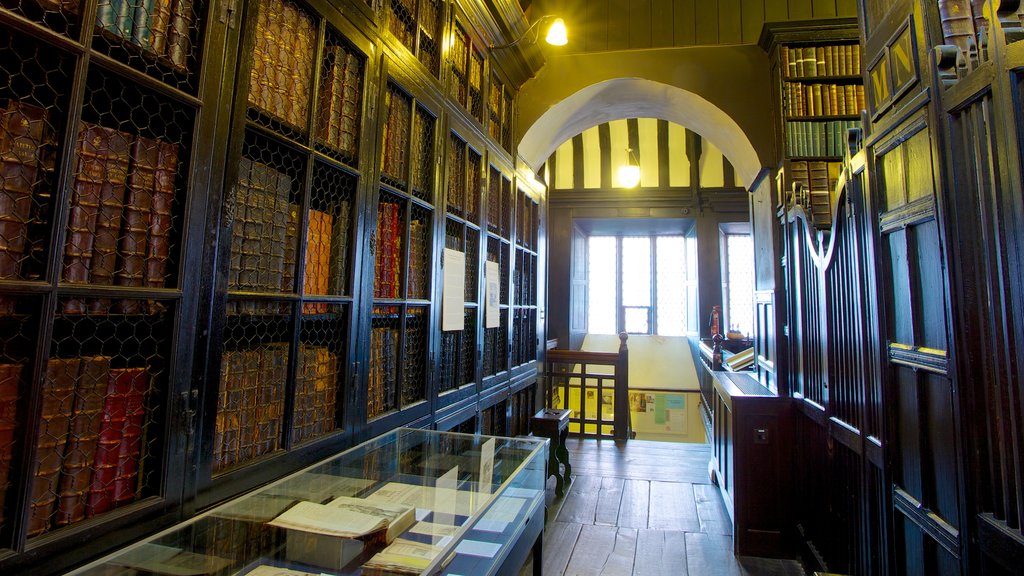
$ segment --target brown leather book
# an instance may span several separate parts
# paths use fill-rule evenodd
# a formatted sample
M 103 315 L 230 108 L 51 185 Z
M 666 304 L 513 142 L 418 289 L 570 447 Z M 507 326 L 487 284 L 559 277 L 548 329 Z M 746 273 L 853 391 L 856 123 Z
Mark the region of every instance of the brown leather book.
M 309 210 L 309 224 L 307 230 L 304 287 L 305 295 L 320 295 L 327 294 L 329 280 L 330 254 L 333 219 L 330 214 L 317 210 Z M 328 305 L 324 303 L 311 303 L 303 305 L 303 314 L 322 314 L 327 312 Z
M 173 0 L 171 6 L 171 12 L 167 35 L 167 54 L 172 66 L 180 70 L 187 70 L 188 61 L 192 51 L 191 35 L 194 31 L 193 24 L 195 19 L 192 0 Z
M 215 428 L 215 442 L 213 468 L 214 473 L 232 467 L 238 461 L 239 443 L 241 395 L 242 383 L 245 376 L 247 358 L 244 351 L 228 351 L 223 355 L 221 365 L 221 379 Z
M 339 45 L 326 46 L 324 52 L 323 75 L 319 97 L 317 120 L 317 136 L 320 141 L 334 147 L 339 147 L 341 130 L 341 110 L 343 95 L 345 50 Z
M 115 476 L 110 497 L 115 507 L 135 500 L 139 491 L 138 479 L 146 410 L 145 400 L 150 384 L 149 371 L 144 367 L 111 370 L 111 377 L 129 380 L 126 400 L 125 421 L 121 441 L 118 448 Z
M 124 212 L 124 220 L 120 240 L 120 264 L 116 274 L 117 286 L 140 287 L 144 285 L 147 250 L 147 239 L 150 231 L 156 173 L 159 157 L 159 144 L 157 140 L 139 137 L 132 148 L 132 167 L 128 179 L 128 191 Z M 118 309 L 121 313 L 134 314 L 141 312 L 142 304 L 141 300 L 130 300 L 126 299 L 119 302 Z
M 343 295 L 348 293 L 348 267 L 349 243 L 349 233 L 351 214 L 351 203 L 347 200 L 341 200 L 337 204 L 330 240 L 329 273 L 327 293 L 334 295 Z
M 229 261 L 228 284 L 228 291 L 237 291 L 243 289 L 240 280 L 240 273 L 242 261 L 243 233 L 245 222 L 246 200 L 249 194 L 249 181 L 253 162 L 249 159 L 242 156 L 239 160 L 237 182 L 230 199 L 229 211 L 232 227 L 231 253 Z
M 351 52 L 346 52 L 344 56 L 344 81 L 342 87 L 342 98 L 340 110 L 340 139 L 338 144 L 340 149 L 347 154 L 353 155 L 357 154 L 360 128 L 363 69 L 362 60 L 359 56 Z
M 278 37 L 283 52 L 288 58 L 280 60 L 279 64 L 286 63 L 287 81 L 284 93 L 288 100 L 289 120 L 296 126 L 302 128 L 307 127 L 313 80 L 314 57 L 316 53 L 316 26 L 313 20 L 307 13 L 296 6 L 286 2 L 284 34 Z
M 266 454 L 278 449 L 281 439 L 284 391 L 286 383 L 289 352 L 288 344 L 272 344 L 260 351 L 259 364 L 259 372 L 257 376 L 257 392 L 255 408 L 253 412 L 254 430 L 254 457 Z
M 268 221 L 265 225 L 269 244 L 266 266 L 269 273 L 267 280 L 267 286 L 270 291 L 281 292 L 294 292 L 293 282 L 289 283 L 284 281 L 286 276 L 294 276 L 295 263 L 293 258 L 289 271 L 288 254 L 289 243 L 292 243 L 292 250 L 296 249 L 294 243 L 298 238 L 289 238 L 290 215 L 293 205 L 289 204 L 292 182 L 292 177 L 284 173 L 275 171 L 272 205 L 266 214 Z M 294 216 L 297 220 L 298 213 Z
M 175 194 L 175 182 L 178 160 L 178 145 L 160 140 L 157 145 L 159 150 L 155 173 L 151 216 L 146 256 L 146 266 L 144 274 L 144 286 L 151 288 L 163 288 L 166 284 L 167 265 L 170 252 L 170 239 L 173 205 Z
M 24 364 L 0 364 L 0 524 L 4 523 L 4 514 L 7 491 L 10 487 L 9 478 L 16 443 L 18 423 L 17 413 L 21 375 Z
M 242 364 L 237 383 L 239 404 L 238 413 L 239 424 L 237 462 L 240 463 L 248 461 L 258 455 L 256 446 L 257 442 L 256 432 L 257 428 L 256 411 L 259 395 L 261 368 L 260 364 L 261 354 L 260 350 L 246 350 L 241 352 Z
M 976 44 L 973 38 L 974 34 L 974 22 L 971 4 L 970 0 L 937 0 L 938 7 L 945 44 L 957 45 L 967 59 L 970 46 Z
M 68 439 L 59 486 L 59 499 L 55 522 L 58 527 L 85 519 L 85 502 L 92 480 L 92 468 L 99 436 L 101 417 L 110 370 L 111 357 L 107 356 L 82 357 L 77 383 Z
M 0 115 L 0 278 L 20 278 L 20 264 L 24 254 L 27 236 L 27 225 L 31 217 L 33 204 L 33 190 L 41 178 L 40 169 L 45 167 L 46 155 L 42 149 L 48 140 L 48 115 L 45 109 L 17 100 L 10 100 Z
M 121 232 L 121 224 L 125 198 L 125 186 L 128 179 L 129 155 L 132 137 L 128 134 L 114 130 L 109 130 L 104 163 L 105 172 L 99 195 L 99 206 L 96 217 L 94 243 L 90 269 L 90 284 L 112 285 L 117 257 L 118 242 Z M 92 314 L 103 314 L 109 310 L 109 300 L 105 299 L 89 299 L 88 312 Z
M 48 361 L 42 393 L 42 406 L 36 444 L 36 453 L 32 486 L 31 507 L 27 536 L 36 536 L 50 529 L 58 493 L 58 482 L 66 447 L 75 397 L 76 382 L 81 363 L 79 358 L 64 359 L 56 358 Z
M 63 277 L 64 282 L 79 284 L 89 282 L 102 187 L 106 177 L 106 155 L 113 130 L 97 125 L 82 123 L 80 127 L 76 152 L 77 160 L 68 224 L 68 232 L 64 250 L 65 255 Z M 68 314 L 85 313 L 84 305 L 80 298 L 65 299 L 64 312 Z

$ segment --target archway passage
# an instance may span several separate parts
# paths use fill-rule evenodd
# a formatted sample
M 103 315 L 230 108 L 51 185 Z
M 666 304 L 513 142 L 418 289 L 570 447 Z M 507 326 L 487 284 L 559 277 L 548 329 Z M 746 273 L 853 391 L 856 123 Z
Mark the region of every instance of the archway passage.
M 696 93 L 662 83 L 640 78 L 615 78 L 585 87 L 552 106 L 527 129 L 519 145 L 519 154 L 534 171 L 538 171 L 540 167 L 561 143 L 586 129 L 599 124 L 625 118 L 647 117 L 667 120 L 684 126 L 699 134 L 719 148 L 734 167 L 744 183 L 755 182 L 763 166 L 771 164 L 761 158 L 739 124 L 721 109 Z

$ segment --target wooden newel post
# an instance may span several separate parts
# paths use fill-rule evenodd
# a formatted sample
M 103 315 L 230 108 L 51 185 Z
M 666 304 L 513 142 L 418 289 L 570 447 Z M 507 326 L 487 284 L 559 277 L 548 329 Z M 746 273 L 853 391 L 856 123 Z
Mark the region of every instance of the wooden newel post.
M 614 436 L 615 440 L 628 440 L 631 435 L 631 416 L 629 411 L 628 392 L 628 350 L 627 343 L 628 335 L 624 332 L 619 333 L 620 345 L 616 365 L 615 378 L 614 409 L 615 413 Z

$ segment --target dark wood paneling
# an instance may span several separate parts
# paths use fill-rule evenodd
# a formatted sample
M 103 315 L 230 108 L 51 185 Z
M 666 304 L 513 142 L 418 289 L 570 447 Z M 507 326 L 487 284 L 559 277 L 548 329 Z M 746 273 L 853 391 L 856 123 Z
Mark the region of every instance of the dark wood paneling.
M 610 25 L 609 12 L 610 0 L 594 0 L 586 4 L 586 13 L 587 19 L 582 29 L 585 46 L 588 51 L 599 51 L 608 49 L 609 41 L 609 31 Z M 567 27 L 573 25 L 567 22 Z
M 700 0 L 680 0 L 675 2 L 674 15 L 674 27 L 675 45 L 680 46 L 688 46 L 696 44 L 696 3 Z
M 787 0 L 764 0 L 765 16 L 765 21 L 784 21 L 789 20 L 789 8 Z
M 794 20 L 804 20 L 813 18 L 812 0 L 789 0 L 789 19 Z
M 738 44 L 742 42 L 742 31 L 741 0 L 719 0 L 718 5 L 719 13 L 718 17 L 719 27 L 719 44 Z
M 630 29 L 628 25 L 625 25 L 625 19 L 629 17 L 630 0 L 609 0 L 608 8 L 607 45 L 607 50 L 621 50 L 629 48 L 629 41 Z
M 759 37 L 763 24 L 766 20 L 765 15 L 765 0 L 742 0 L 741 8 L 742 30 L 742 43 L 756 43 Z
M 719 41 L 719 33 L 718 10 L 719 0 L 699 0 L 696 4 L 695 18 L 696 26 L 696 44 L 717 44 Z
M 652 15 L 652 0 L 629 0 L 629 29 L 628 40 L 630 48 L 650 48 L 652 45 L 652 32 L 653 28 Z
M 836 0 L 813 0 L 812 7 L 812 16 L 815 18 L 828 18 L 837 16 L 836 9 Z
M 671 0 L 652 0 L 650 13 L 652 18 L 651 33 L 651 46 L 656 48 L 659 47 L 669 47 L 674 46 L 674 2 Z
M 836 15 L 840 17 L 857 17 L 857 4 L 856 0 L 836 0 Z

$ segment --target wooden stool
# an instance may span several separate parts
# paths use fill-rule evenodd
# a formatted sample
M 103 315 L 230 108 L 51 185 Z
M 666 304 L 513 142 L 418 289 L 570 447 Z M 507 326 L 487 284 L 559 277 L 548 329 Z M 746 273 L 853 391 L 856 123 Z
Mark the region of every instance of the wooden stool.
M 568 433 L 571 410 L 566 409 L 542 409 L 531 420 L 531 429 L 534 435 L 547 438 L 551 441 L 548 465 L 548 475 L 554 475 L 556 479 L 556 496 L 560 498 L 563 496 L 563 488 L 571 479 L 571 468 L 565 443 Z M 564 464 L 565 468 L 564 478 L 560 471 L 559 463 Z

